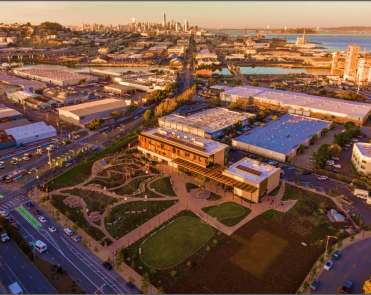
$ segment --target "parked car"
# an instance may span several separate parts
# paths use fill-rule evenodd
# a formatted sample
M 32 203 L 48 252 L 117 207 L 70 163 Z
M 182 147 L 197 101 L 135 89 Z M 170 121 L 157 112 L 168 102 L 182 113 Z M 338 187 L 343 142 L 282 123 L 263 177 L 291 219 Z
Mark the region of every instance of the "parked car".
M 53 226 L 49 226 L 48 229 L 50 232 L 55 232 L 58 230 Z
M 343 146 L 347 147 L 351 147 L 351 144 L 346 144 Z
M 0 211 L 0 214 L 5 217 L 6 217 L 10 214 L 6 211 Z
M 295 170 L 296 168 L 297 167 L 290 166 L 289 165 L 288 170 Z
M 69 167 L 73 164 L 69 162 L 67 164 L 66 162 L 66 167 Z
M 236 148 L 232 148 L 228 151 L 233 152 L 237 151 L 237 149 Z
M 312 174 L 312 172 L 307 170 L 303 172 L 303 175 L 308 175 Z
M 103 262 L 102 265 L 102 266 L 108 270 L 111 270 L 113 268 L 111 264 L 107 262 Z
M 356 135 L 353 137 L 360 139 L 362 139 L 362 135 Z
M 329 271 L 331 268 L 333 264 L 332 260 L 328 260 L 324 266 L 324 270 L 325 270 Z
M 8 217 L 6 218 L 8 222 L 9 223 L 14 223 L 15 221 L 12 217 Z
M 10 240 L 9 235 L 8 237 L 7 233 L 5 233 L 1 235 L 1 239 L 3 243 Z
M 79 236 L 75 235 L 71 236 L 71 239 L 77 243 L 81 241 L 81 238 Z
M 346 146 L 341 149 L 345 150 L 349 150 L 349 147 L 346 147 Z
M 318 180 L 325 180 L 329 178 L 326 176 L 320 176 L 319 175 Z
M 270 161 L 269 164 L 272 165 L 276 165 L 279 164 L 275 161 Z
M 353 138 L 352 141 L 355 142 L 359 142 L 359 140 L 355 138 Z
M 319 285 L 320 284 L 318 279 L 315 279 L 311 285 L 310 288 L 311 290 L 316 291 L 318 289 Z
M 41 216 L 38 217 L 40 218 L 38 218 L 41 223 L 46 223 L 47 221 L 45 217 Z
M 349 281 L 346 281 L 343 286 L 341 290 L 341 293 L 348 294 L 349 294 L 349 293 L 351 290 L 353 286 L 353 283 Z
M 336 260 L 338 260 L 340 256 L 340 252 L 341 251 L 337 250 L 333 253 L 333 258 Z
M 358 198 L 362 199 L 367 200 L 367 196 L 366 195 L 358 194 L 357 197 Z
M 35 214 L 36 215 L 41 215 L 41 211 L 36 209 L 37 210 L 33 210 L 33 211 Z
M 28 207 L 32 207 L 35 205 L 31 202 L 29 201 L 26 203 Z
M 15 229 L 19 230 L 17 229 L 20 229 L 20 225 L 17 223 L 13 223 L 12 227 L 13 226 Z
M 339 164 L 336 164 L 332 166 L 336 168 L 340 168 L 343 167 Z
M 73 231 L 71 229 L 67 228 L 65 228 L 64 231 L 68 236 L 72 236 L 73 235 Z
M 330 157 L 334 160 L 341 160 L 337 157 Z
M 6 167 L 4 162 L 0 162 L 0 169 L 4 169 Z

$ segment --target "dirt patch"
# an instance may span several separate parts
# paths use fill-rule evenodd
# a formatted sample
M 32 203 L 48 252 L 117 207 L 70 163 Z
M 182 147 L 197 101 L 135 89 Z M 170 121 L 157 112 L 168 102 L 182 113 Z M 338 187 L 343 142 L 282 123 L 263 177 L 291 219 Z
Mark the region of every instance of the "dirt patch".
M 264 273 L 272 264 L 277 258 L 287 245 L 288 241 L 280 238 L 264 230 L 261 230 L 255 234 L 249 241 L 245 241 L 245 246 L 233 256 L 231 257 L 230 261 L 243 269 L 248 271 L 254 275 L 255 277 L 260 278 Z
M 68 273 L 61 268 L 58 268 L 57 265 L 54 265 L 38 257 L 34 262 L 35 265 L 42 273 L 53 286 L 60 294 L 83 294 L 87 293 L 68 275 Z
M 308 220 L 304 220 L 301 224 L 302 227 L 306 229 L 307 229 L 312 232 L 314 231 L 316 227 L 313 223 Z

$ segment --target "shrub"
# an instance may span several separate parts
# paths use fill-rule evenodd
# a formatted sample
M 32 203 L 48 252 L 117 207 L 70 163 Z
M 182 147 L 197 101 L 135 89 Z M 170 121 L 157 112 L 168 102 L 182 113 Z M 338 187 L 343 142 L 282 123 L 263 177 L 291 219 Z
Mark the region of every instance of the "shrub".
M 191 266 L 191 263 L 192 262 L 188 261 L 187 264 L 187 265 L 190 269 Z
M 360 177 L 360 181 L 365 182 L 367 182 L 367 178 L 365 177 Z
M 214 238 L 213 242 L 216 246 L 218 243 L 219 242 L 215 239 Z
M 18 245 L 24 254 L 26 254 L 27 255 L 30 251 L 31 253 L 31 249 L 28 243 L 24 240 L 22 240 Z
M 34 253 L 30 251 L 31 252 L 27 253 L 27 256 L 30 261 L 34 261 L 34 258 L 35 254 Z
M 210 251 L 210 247 L 208 245 L 206 248 L 207 253 L 208 252 Z
M 177 271 L 173 270 L 171 273 L 171 275 L 174 279 L 177 274 Z

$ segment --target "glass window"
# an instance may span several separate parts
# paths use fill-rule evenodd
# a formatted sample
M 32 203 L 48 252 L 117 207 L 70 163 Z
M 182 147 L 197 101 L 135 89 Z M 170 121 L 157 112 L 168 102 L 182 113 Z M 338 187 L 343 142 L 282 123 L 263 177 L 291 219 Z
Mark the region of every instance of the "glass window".
M 365 166 L 361 166 L 362 170 L 363 169 L 367 168 Z

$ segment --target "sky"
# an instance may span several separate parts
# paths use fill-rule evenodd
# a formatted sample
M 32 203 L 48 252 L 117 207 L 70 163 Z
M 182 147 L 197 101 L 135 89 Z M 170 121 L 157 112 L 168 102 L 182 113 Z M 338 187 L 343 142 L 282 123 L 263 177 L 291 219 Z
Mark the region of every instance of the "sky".
M 201 28 L 220 28 L 222 24 L 224 28 L 265 28 L 269 25 L 269 29 L 280 28 L 316 27 L 365 26 L 371 26 L 370 20 L 371 2 L 356 2 L 352 1 L 336 2 L 326 2 L 322 1 L 312 2 L 261 2 L 204 1 L 184 2 L 180 1 L 162 2 L 155 1 L 151 2 L 131 1 L 120 2 L 102 1 L 88 1 L 84 2 L 72 1 L 50 1 L 40 2 L 36 1 L 14 2 L 0 2 L 0 9 L 1 13 L 0 22 L 9 23 L 24 23 L 29 22 L 36 25 L 46 21 L 58 22 L 64 25 L 81 25 L 81 23 L 124 24 L 129 23 L 133 17 L 138 21 L 161 23 L 164 12 L 168 21 L 173 20 L 183 23 L 186 18 L 190 25 L 197 25 Z

